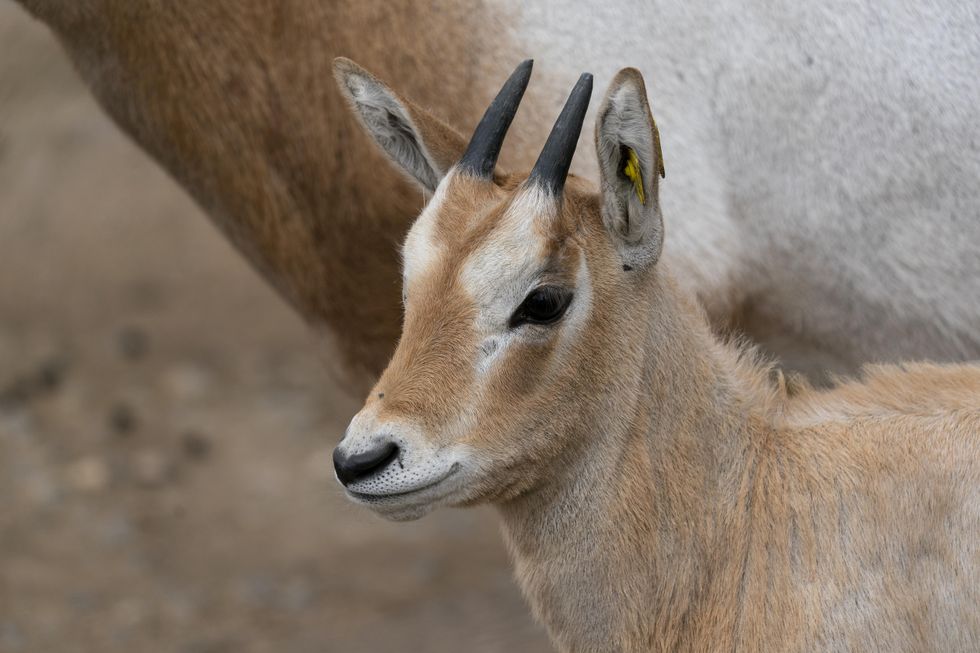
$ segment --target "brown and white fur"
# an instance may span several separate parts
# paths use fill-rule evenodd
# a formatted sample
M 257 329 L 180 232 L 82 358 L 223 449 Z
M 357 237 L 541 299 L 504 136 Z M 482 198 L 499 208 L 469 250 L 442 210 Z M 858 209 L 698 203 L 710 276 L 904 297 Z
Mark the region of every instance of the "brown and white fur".
M 388 518 L 413 520 L 440 505 L 496 504 L 522 589 L 561 651 L 739 650 L 760 651 L 804 650 L 961 651 L 980 649 L 980 366 L 921 364 L 867 368 L 863 378 L 821 392 L 774 372 L 743 347 L 714 337 L 702 310 L 661 256 L 664 233 L 658 190 L 663 161 L 641 74 L 628 68 L 616 75 L 598 112 L 595 135 L 602 189 L 572 175 L 558 197 L 498 168 L 492 182 L 462 174 L 448 164 L 465 145 L 447 128 L 352 62 L 338 61 L 336 76 L 372 136 L 420 183 L 439 179 L 433 197 L 412 227 L 404 246 L 404 324 L 397 351 L 338 447 L 341 457 L 359 455 L 387 442 L 396 444 L 397 456 L 370 476 L 347 484 L 348 495 Z M 547 284 L 572 294 L 566 313 L 554 325 L 512 324 L 512 317 L 530 292 Z M 622 172 L 624 145 L 638 153 L 645 203 Z
M 334 56 L 352 56 L 468 132 L 511 62 L 530 56 L 539 58 L 538 80 L 524 101 L 525 118 L 512 131 L 506 156 L 514 169 L 529 168 L 556 104 L 579 71 L 588 67 L 604 85 L 626 61 L 656 80 L 656 101 L 672 172 L 661 201 L 675 220 L 664 251 L 681 284 L 699 297 L 716 327 L 737 326 L 791 369 L 854 371 L 864 362 L 924 358 L 959 361 L 980 358 L 980 156 L 980 12 L 963 0 L 832 0 L 774 5 L 764 0 L 687 0 L 596 2 L 577 0 L 478 3 L 426 0 L 17 0 L 54 30 L 105 110 L 200 202 L 221 229 L 318 330 L 336 339 L 338 359 L 374 380 L 389 358 L 400 328 L 397 248 L 421 204 L 421 194 L 389 171 L 352 123 L 329 76 Z M 574 171 L 594 179 L 595 164 L 581 157 Z

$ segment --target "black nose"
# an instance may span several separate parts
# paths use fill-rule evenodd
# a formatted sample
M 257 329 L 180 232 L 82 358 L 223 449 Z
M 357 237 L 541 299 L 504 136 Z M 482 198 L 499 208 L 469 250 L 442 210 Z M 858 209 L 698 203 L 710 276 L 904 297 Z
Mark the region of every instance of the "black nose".
M 399 448 L 394 442 L 387 442 L 365 452 L 349 456 L 344 455 L 339 446 L 334 450 L 333 459 L 336 474 L 341 483 L 346 486 L 354 482 L 365 478 L 384 469 L 388 464 L 398 456 Z

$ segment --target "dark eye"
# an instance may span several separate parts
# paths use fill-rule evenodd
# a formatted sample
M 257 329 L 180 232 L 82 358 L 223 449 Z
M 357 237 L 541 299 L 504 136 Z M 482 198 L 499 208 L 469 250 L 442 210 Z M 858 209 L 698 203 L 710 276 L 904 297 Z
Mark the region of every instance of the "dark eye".
M 510 319 L 510 327 L 515 328 L 525 323 L 546 325 L 556 322 L 562 317 L 570 303 L 573 296 L 571 292 L 557 286 L 542 286 L 529 293 Z

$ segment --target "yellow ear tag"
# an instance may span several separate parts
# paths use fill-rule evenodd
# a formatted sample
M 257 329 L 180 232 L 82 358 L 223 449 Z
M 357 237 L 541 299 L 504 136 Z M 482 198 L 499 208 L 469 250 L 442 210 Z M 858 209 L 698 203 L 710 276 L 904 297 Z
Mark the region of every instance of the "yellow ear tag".
M 636 193 L 641 203 L 645 205 L 645 198 L 642 180 L 639 160 L 635 151 L 631 148 L 627 148 L 628 156 L 623 171 L 627 178 L 632 181 Z

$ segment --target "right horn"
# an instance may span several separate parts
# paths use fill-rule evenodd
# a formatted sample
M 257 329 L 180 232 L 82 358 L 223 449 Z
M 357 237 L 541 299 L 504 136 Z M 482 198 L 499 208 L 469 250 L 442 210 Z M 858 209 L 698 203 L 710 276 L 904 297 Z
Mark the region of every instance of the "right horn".
M 506 134 L 519 106 L 529 80 L 534 60 L 529 59 L 518 65 L 490 105 L 476 128 L 465 152 L 456 167 L 476 177 L 491 179 Z
M 588 107 L 592 91 L 593 77 L 590 73 L 583 73 L 572 90 L 549 136 L 529 177 L 529 182 L 544 188 L 554 195 L 560 195 L 563 189 Z

